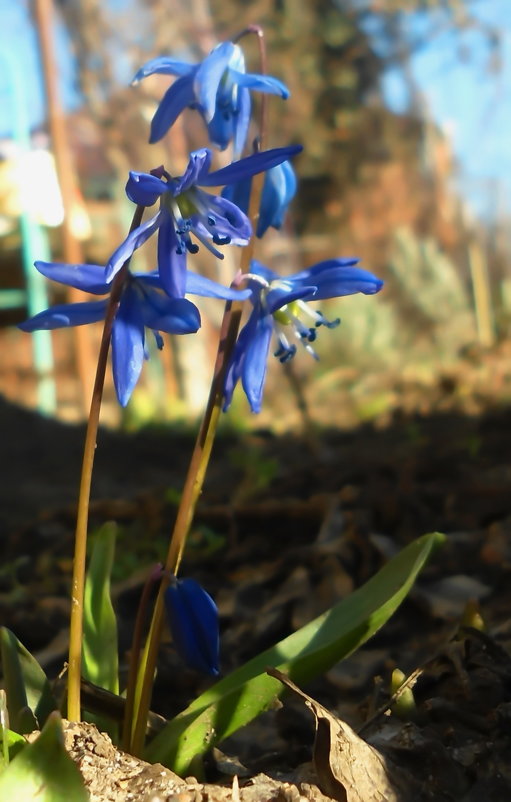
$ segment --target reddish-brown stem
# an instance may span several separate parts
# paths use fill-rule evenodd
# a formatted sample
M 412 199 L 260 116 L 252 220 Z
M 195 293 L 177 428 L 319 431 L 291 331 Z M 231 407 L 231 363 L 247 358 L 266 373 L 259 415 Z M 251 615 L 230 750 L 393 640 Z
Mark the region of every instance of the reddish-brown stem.
M 256 24 L 252 24 L 239 33 L 233 40 L 234 44 L 238 42 L 244 37 L 248 35 L 256 35 L 258 44 L 259 58 L 259 70 L 261 75 L 267 75 L 267 56 L 264 35 L 264 30 Z M 267 96 L 264 92 L 261 97 L 259 127 L 260 125 L 259 148 L 263 149 L 269 122 L 267 118 L 268 110 Z
M 83 627 L 83 604 L 85 581 L 88 517 L 91 483 L 100 413 L 108 355 L 113 323 L 122 292 L 130 260 L 127 261 L 113 280 L 104 323 L 85 438 L 77 511 L 71 599 L 69 656 L 68 661 L 68 690 L 67 715 L 69 720 L 79 721 L 81 714 L 81 670 Z M 130 232 L 140 225 L 145 207 L 137 206 L 133 217 Z

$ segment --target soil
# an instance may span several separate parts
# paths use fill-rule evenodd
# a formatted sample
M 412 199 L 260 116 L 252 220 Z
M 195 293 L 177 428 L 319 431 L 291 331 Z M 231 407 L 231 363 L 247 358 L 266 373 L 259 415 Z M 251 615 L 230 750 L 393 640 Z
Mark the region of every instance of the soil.
M 90 791 L 93 800 L 324 799 L 323 793 L 352 802 L 374 799 L 479 801 L 511 799 L 511 774 L 508 757 L 511 744 L 511 410 L 498 399 L 468 391 L 465 406 L 443 379 L 421 399 L 420 414 L 404 392 L 390 415 L 348 429 L 309 427 L 305 433 L 276 436 L 268 428 L 244 434 L 224 433 L 217 442 L 182 573 L 200 581 L 217 601 L 221 618 L 222 674 L 227 672 L 313 618 L 372 576 L 387 559 L 418 536 L 438 529 L 447 535 L 447 543 L 430 561 L 410 595 L 387 625 L 357 653 L 308 685 L 306 692 L 354 730 L 385 758 L 387 768 L 398 765 L 401 779 L 387 795 L 362 796 L 339 780 L 326 785 L 314 747 L 314 718 L 300 697 L 288 694 L 281 709 L 266 713 L 208 757 L 201 780 L 180 780 L 161 768 L 127 768 L 112 745 L 99 748 L 102 757 L 123 765 L 124 779 L 115 790 Z M 5 401 L 0 401 L 3 475 L 0 490 L 1 567 L 0 572 L 0 618 L 38 658 L 52 678 L 61 672 L 66 656 L 68 603 L 75 505 L 84 427 L 59 423 Z M 112 518 L 120 524 L 113 590 L 119 619 L 121 667 L 125 673 L 134 614 L 147 567 L 162 556 L 175 512 L 175 504 L 193 442 L 188 432 L 164 426 L 128 434 L 105 430 L 99 436 L 91 513 L 92 529 Z M 208 683 L 183 666 L 167 638 L 162 647 L 152 707 L 156 713 L 171 718 Z M 402 719 L 390 712 L 390 679 L 395 667 L 414 679 L 415 708 Z M 65 738 L 83 770 L 85 742 L 100 738 L 93 729 L 80 733 L 75 723 Z M 143 789 L 132 777 L 143 771 Z

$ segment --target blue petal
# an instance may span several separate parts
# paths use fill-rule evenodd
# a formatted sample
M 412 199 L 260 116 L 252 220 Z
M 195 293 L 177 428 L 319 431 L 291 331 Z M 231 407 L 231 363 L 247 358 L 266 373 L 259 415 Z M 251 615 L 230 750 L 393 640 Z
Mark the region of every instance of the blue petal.
M 314 279 L 317 289 L 313 299 L 318 300 L 340 297 L 357 293 L 374 294 L 378 292 L 383 286 L 383 281 L 368 271 L 354 267 L 341 267 L 316 276 Z
M 290 162 L 286 161 L 280 165 L 281 176 L 283 173 L 285 187 L 283 197 L 284 202 L 287 206 L 296 194 L 297 186 L 297 180 L 295 172 Z
M 276 167 L 266 173 L 262 193 L 258 220 L 256 234 L 258 238 L 262 238 L 269 227 L 273 225 L 279 229 L 285 212 L 281 207 L 281 199 L 279 194 L 279 190 L 271 173 L 280 168 Z
M 297 181 L 295 173 L 292 166 L 289 161 L 285 161 L 280 165 L 268 171 L 268 184 L 273 188 L 277 195 L 279 200 L 278 208 L 276 208 L 271 219 L 271 225 L 278 229 L 281 227 L 289 204 L 296 193 L 297 185 Z
M 132 85 L 136 84 L 143 79 L 152 74 L 163 74 L 183 76 L 188 74 L 196 69 L 196 65 L 191 64 L 167 57 L 158 57 L 149 61 L 139 69 L 132 80 Z
M 234 110 L 231 101 L 227 104 L 223 104 L 217 103 L 214 115 L 210 121 L 206 121 L 208 132 L 209 141 L 220 150 L 225 150 L 233 138 L 235 130 L 235 125 L 237 114 Z
M 145 222 L 131 232 L 111 256 L 105 268 L 105 280 L 109 283 L 125 263 L 132 256 L 133 252 L 143 244 L 160 226 L 163 220 L 163 212 L 159 211 L 156 215 Z
M 255 331 L 247 346 L 241 376 L 242 384 L 253 413 L 260 413 L 267 369 L 268 354 L 273 331 L 273 320 L 270 314 L 258 317 Z
M 244 245 L 248 242 L 252 234 L 252 226 L 249 219 L 245 213 L 237 206 L 221 196 L 213 196 L 210 207 L 216 219 L 215 231 L 222 236 L 229 236 L 232 244 Z
M 101 295 L 108 293 L 110 288 L 109 284 L 105 280 L 105 269 L 103 266 L 88 264 L 74 264 L 55 263 L 40 261 L 35 261 L 35 266 L 38 271 L 47 278 L 92 294 Z
M 165 93 L 152 120 L 150 132 L 149 143 L 153 144 L 162 139 L 174 123 L 181 112 L 188 106 L 192 105 L 195 100 L 193 85 L 193 72 L 177 79 Z
M 166 589 L 165 596 L 165 605 L 175 648 L 185 662 L 192 668 L 212 676 L 219 675 L 219 625 L 217 608 L 213 600 L 205 590 L 193 579 L 177 580 Z
M 186 293 L 207 297 L 217 298 L 227 300 L 244 300 L 250 297 L 251 293 L 250 289 L 238 290 L 232 288 L 228 288 L 207 277 L 194 273 L 191 271 L 186 271 Z
M 128 284 L 124 290 L 114 322 L 112 330 L 112 361 L 114 384 L 119 402 L 123 407 L 127 405 L 140 374 L 144 359 L 144 326 L 141 307 L 138 296 L 134 286 Z
M 226 287 L 211 279 L 186 269 L 186 294 L 194 294 L 199 296 L 217 298 L 225 300 L 229 300 L 242 301 L 248 299 L 253 292 L 249 289 L 240 290 Z M 138 282 L 147 286 L 150 290 L 155 289 L 163 290 L 163 287 L 157 270 L 153 272 L 141 274 L 134 274 Z
M 213 172 L 201 179 L 200 186 L 220 186 L 244 179 L 269 169 L 279 164 L 302 151 L 302 145 L 295 145 L 281 148 L 272 149 L 254 154 Z
M 234 390 L 238 382 L 242 372 L 247 347 L 250 340 L 253 336 L 255 332 L 260 311 L 254 309 L 251 314 L 246 324 L 241 330 L 238 336 L 235 346 L 226 374 L 224 385 L 224 393 L 223 412 L 227 411 L 231 403 Z
M 158 238 L 158 265 L 161 283 L 166 293 L 172 297 L 184 297 L 186 286 L 186 251 L 180 253 L 178 250 L 180 246 L 175 229 L 174 221 L 170 214 L 166 212 L 164 222 L 161 226 Z
M 164 192 L 168 190 L 167 183 L 153 175 L 145 173 L 130 171 L 128 181 L 125 189 L 127 197 L 133 202 L 139 205 L 148 206 L 152 206 Z
M 269 283 L 275 280 L 287 280 L 287 278 L 283 277 L 260 262 L 258 260 L 252 259 L 250 265 L 250 272 L 260 276 L 266 280 Z
M 195 333 L 200 327 L 201 322 L 199 310 L 193 303 L 183 298 L 172 298 L 152 290 L 147 290 L 142 305 L 142 311 L 144 322 L 147 327 L 158 331 L 162 331 L 172 334 L 184 334 Z
M 268 170 L 265 175 L 257 228 L 257 237 L 262 237 L 270 225 L 280 229 L 289 203 L 292 199 L 296 191 L 297 183 L 295 173 L 288 160 L 281 164 Z M 252 182 L 251 178 L 225 186 L 222 190 L 221 196 L 236 204 L 244 213 L 248 211 Z
M 286 100 L 289 96 L 289 90 L 283 83 L 274 77 L 251 73 L 242 73 L 230 68 L 229 73 L 235 83 L 242 87 L 280 96 Z
M 184 173 L 180 178 L 176 179 L 172 182 L 172 193 L 175 197 L 188 189 L 197 183 L 200 183 L 199 179 L 208 173 L 212 158 L 212 153 L 207 147 L 202 149 L 192 152 L 186 169 Z
M 212 119 L 215 111 L 217 92 L 224 73 L 235 50 L 233 43 L 228 41 L 221 44 L 214 48 L 199 66 L 196 73 L 194 84 L 196 96 L 206 120 L 208 122 Z
M 221 196 L 234 204 L 245 213 L 247 213 L 249 205 L 252 182 L 251 178 L 235 182 L 224 187 L 221 192 Z
M 288 206 L 296 191 L 297 183 L 294 171 L 290 163 L 286 161 L 266 172 L 261 200 L 260 213 L 257 229 L 257 236 L 262 237 L 270 225 L 279 229 L 283 222 Z
M 348 258 L 344 258 L 325 260 L 318 263 L 306 269 L 291 275 L 289 278 L 295 281 L 300 281 L 302 280 L 309 283 L 316 283 L 317 275 L 336 268 L 345 267 L 350 267 L 356 265 L 360 260 L 355 257 L 350 257 Z
M 143 285 L 150 289 L 157 289 L 164 292 L 164 289 L 159 272 L 157 269 L 150 272 L 133 272 L 131 275 L 138 285 Z
M 270 289 L 266 297 L 266 305 L 267 311 L 271 314 L 287 304 L 300 299 L 316 300 L 316 286 L 308 286 L 301 284 L 284 287 L 277 287 Z M 283 282 L 287 281 L 284 277 Z
M 237 113 L 234 122 L 233 154 L 236 161 L 240 157 L 247 139 L 251 115 L 251 100 L 249 90 L 244 87 L 240 87 L 238 91 L 238 100 Z
M 207 215 L 203 214 L 198 214 L 191 216 L 193 226 L 201 235 L 210 236 L 218 235 L 219 237 L 228 238 L 231 244 L 244 245 L 249 241 L 252 233 L 251 223 L 246 215 L 237 206 L 221 196 L 214 196 L 200 190 L 196 190 L 200 199 L 208 211 Z M 214 219 L 214 224 L 210 223 L 209 219 Z
M 88 324 L 99 321 L 104 319 L 108 301 L 108 299 L 104 299 L 100 301 L 87 302 L 72 304 L 56 305 L 35 315 L 26 321 L 22 322 L 18 327 L 24 331 L 31 332 L 42 329 L 47 330 Z

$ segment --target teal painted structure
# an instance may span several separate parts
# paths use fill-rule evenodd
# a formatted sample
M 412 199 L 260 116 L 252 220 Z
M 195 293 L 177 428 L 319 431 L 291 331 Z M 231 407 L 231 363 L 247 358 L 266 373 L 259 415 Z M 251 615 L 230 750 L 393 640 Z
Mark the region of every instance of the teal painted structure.
M 20 228 L 25 289 L 1 289 L 2 282 L 0 269 L 0 310 L 26 306 L 30 317 L 49 306 L 45 279 L 34 267 L 34 260 L 50 261 L 51 257 L 46 233 L 43 227 L 36 222 L 26 210 L 22 210 L 20 218 Z M 14 51 L 3 45 L 0 49 L 0 67 L 4 72 L 10 88 L 11 109 L 2 111 L 11 113 L 13 138 L 22 153 L 30 151 L 30 135 L 28 111 L 28 97 L 23 75 L 23 65 L 18 63 Z M 51 335 L 50 331 L 37 331 L 32 334 L 33 342 L 34 365 L 37 377 L 37 394 L 38 408 L 42 413 L 51 414 L 56 411 L 56 392 L 54 376 L 54 362 Z

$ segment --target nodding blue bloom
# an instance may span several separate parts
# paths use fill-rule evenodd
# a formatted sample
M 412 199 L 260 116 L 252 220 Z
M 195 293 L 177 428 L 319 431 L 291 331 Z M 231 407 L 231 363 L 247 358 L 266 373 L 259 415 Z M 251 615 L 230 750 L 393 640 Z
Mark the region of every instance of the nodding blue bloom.
M 133 231 L 111 257 L 106 269 L 106 279 L 110 281 L 133 251 L 158 230 L 158 266 L 162 284 L 167 293 L 174 297 L 182 297 L 185 290 L 187 252 L 196 254 L 198 246 L 191 236 L 207 247 L 217 258 L 224 258 L 216 246 L 229 244 L 244 245 L 249 241 L 252 230 L 247 216 L 231 201 L 204 191 L 199 187 L 223 186 L 247 178 L 276 166 L 301 150 L 301 146 L 290 146 L 257 153 L 210 173 L 212 153 L 206 148 L 193 152 L 182 177 L 174 178 L 162 170 L 160 175 L 131 172 L 126 188 L 127 195 L 133 202 L 145 206 L 152 206 L 159 198 L 160 206 L 158 213 Z
M 169 624 L 175 648 L 187 665 L 196 670 L 214 676 L 219 675 L 219 628 L 218 611 L 214 601 L 209 595 L 195 580 L 187 578 L 180 580 L 173 578 L 165 593 L 164 600 Z
M 280 164 L 268 170 L 265 175 L 256 233 L 257 237 L 261 238 L 270 226 L 280 230 L 288 207 L 296 192 L 297 182 L 294 171 L 289 161 L 285 161 Z M 248 213 L 252 183 L 251 179 L 229 185 L 222 190 L 222 196 L 236 204 L 243 212 Z
M 235 158 L 241 154 L 247 138 L 251 112 L 250 89 L 281 96 L 284 100 L 290 95 L 284 84 L 270 76 L 246 73 L 243 53 L 240 47 L 229 41 L 220 44 L 199 64 L 191 64 L 167 57 L 160 57 L 146 63 L 136 74 L 133 80 L 134 84 L 154 73 L 178 76 L 161 101 L 152 121 L 149 143 L 155 143 L 163 137 L 183 110 L 188 107 L 198 110 L 206 123 L 211 143 L 223 150 L 233 141 Z
M 201 323 L 199 310 L 192 302 L 184 298 L 171 298 L 164 292 L 158 273 L 144 274 L 128 273 L 112 327 L 112 362 L 114 383 L 119 403 L 125 407 L 139 378 L 144 359 L 148 356 L 145 340 L 145 328 L 152 329 L 158 348 L 163 348 L 163 339 L 160 332 L 175 334 L 187 334 L 197 332 Z M 57 305 L 37 314 L 18 326 L 23 330 L 29 332 L 41 329 L 53 329 L 87 324 L 104 319 L 108 303 L 108 298 L 96 301 Z M 108 294 L 111 286 L 105 280 L 105 267 L 97 265 L 83 264 L 76 265 L 41 262 L 36 262 L 35 267 L 46 277 L 95 295 Z M 187 273 L 185 291 L 198 295 L 239 300 L 249 295 L 249 289 L 242 294 L 196 274 Z
M 268 354 L 272 337 L 276 334 L 278 346 L 274 354 L 283 364 L 293 357 L 297 349 L 296 345 L 290 342 L 287 334 L 289 330 L 314 358 L 318 358 L 311 344 L 316 339 L 318 327 L 335 328 L 341 320 L 328 321 L 321 312 L 312 310 L 306 302 L 334 298 L 357 293 L 374 294 L 382 288 L 383 282 L 368 271 L 356 267 L 358 259 L 336 259 L 324 261 L 291 276 L 282 277 L 255 260 L 251 261 L 251 271 L 248 275 L 253 309 L 247 322 L 239 335 L 227 373 L 224 390 L 224 411 L 229 407 L 235 386 L 240 378 L 252 411 L 256 413 L 260 411 L 266 375 Z

